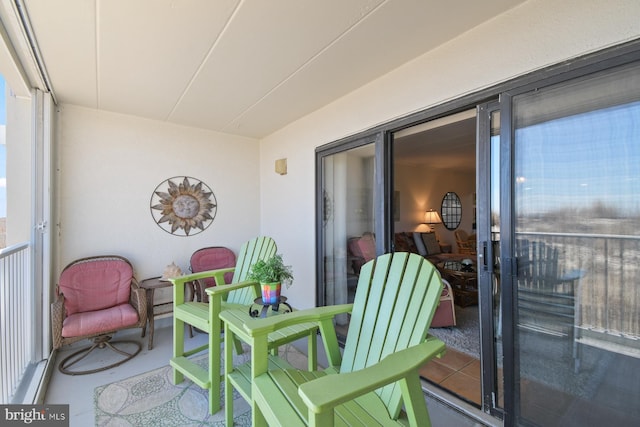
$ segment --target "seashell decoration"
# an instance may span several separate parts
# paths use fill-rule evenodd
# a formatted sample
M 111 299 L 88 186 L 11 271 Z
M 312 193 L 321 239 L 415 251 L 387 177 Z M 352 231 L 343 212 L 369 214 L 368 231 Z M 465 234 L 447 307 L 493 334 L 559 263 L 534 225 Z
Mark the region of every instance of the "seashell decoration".
M 161 278 L 162 280 L 166 280 L 180 276 L 183 274 L 181 268 L 178 266 L 173 262 L 170 265 L 166 266 L 163 273 Z

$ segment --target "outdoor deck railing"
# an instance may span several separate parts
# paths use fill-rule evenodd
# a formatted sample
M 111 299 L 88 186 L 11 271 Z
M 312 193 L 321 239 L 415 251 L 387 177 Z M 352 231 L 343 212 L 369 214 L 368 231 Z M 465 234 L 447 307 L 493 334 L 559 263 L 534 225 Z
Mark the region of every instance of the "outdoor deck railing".
M 559 267 L 566 273 L 580 271 L 580 277 L 576 292 L 576 327 L 580 330 L 581 342 L 640 358 L 640 262 L 640 236 L 600 234 L 542 233 L 518 233 L 518 237 L 541 241 L 559 248 Z
M 5 404 L 12 403 L 17 390 L 32 361 L 33 349 L 33 304 L 30 247 L 29 243 L 23 243 L 0 250 L 0 403 Z

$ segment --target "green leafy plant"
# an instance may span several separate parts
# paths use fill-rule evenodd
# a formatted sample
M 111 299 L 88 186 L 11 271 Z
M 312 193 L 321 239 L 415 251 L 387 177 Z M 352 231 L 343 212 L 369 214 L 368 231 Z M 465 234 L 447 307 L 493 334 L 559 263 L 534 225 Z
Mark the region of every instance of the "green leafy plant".
M 293 279 L 292 268 L 290 265 L 285 265 L 283 260 L 282 255 L 278 254 L 266 260 L 260 260 L 253 264 L 248 279 L 257 281 L 261 283 L 275 283 L 277 282 L 284 283 L 288 288 L 291 284 Z

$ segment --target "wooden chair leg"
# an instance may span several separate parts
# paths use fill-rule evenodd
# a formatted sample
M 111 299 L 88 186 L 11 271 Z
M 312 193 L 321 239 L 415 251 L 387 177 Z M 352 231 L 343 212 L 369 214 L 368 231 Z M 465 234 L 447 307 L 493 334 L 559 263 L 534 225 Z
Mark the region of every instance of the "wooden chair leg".
M 221 393 L 220 388 L 221 384 L 220 363 L 221 350 L 220 329 L 220 323 L 215 321 L 209 333 L 209 368 L 208 366 L 210 388 L 209 389 L 209 405 L 210 415 L 220 411 L 221 407 L 220 401 L 221 397 Z
M 184 355 L 184 322 L 178 319 L 174 316 L 173 352 L 173 358 L 180 357 Z M 184 376 L 181 372 L 174 368 L 173 371 L 173 384 L 179 384 L 184 380 Z
M 225 396 L 225 417 L 227 426 L 233 426 L 233 387 L 227 377 L 227 375 L 233 371 L 233 362 L 232 341 L 238 342 L 233 333 L 225 322 L 224 338 L 225 366 L 225 390 L 224 388 Z

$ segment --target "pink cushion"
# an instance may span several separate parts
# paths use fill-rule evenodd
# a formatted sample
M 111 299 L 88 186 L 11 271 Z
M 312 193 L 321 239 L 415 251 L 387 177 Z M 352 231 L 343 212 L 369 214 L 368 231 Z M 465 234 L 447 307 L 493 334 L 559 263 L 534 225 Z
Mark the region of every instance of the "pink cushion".
M 357 252 L 357 255 L 363 258 L 365 262 L 374 259 L 376 256 L 376 246 L 375 239 L 372 234 L 364 234 L 361 238 L 354 242 L 355 247 Z
M 443 288 L 439 304 L 432 320 L 431 327 L 439 327 L 456 326 L 456 320 L 453 295 L 450 284 L 445 280 L 443 278 Z
M 71 337 L 98 334 L 117 330 L 134 325 L 139 321 L 138 315 L 133 306 L 128 303 L 97 311 L 73 314 L 66 317 L 63 323 L 62 334 L 63 337 Z
M 129 263 L 118 259 L 101 259 L 99 260 L 90 260 L 71 265 L 62 272 L 59 283 L 60 291 L 65 296 L 65 307 L 67 315 L 104 309 L 120 305 L 129 301 L 131 283 L 133 278 L 133 271 Z
M 190 261 L 191 269 L 193 273 L 224 268 L 234 267 L 236 263 L 236 257 L 232 250 L 225 247 L 210 247 L 201 249 L 193 253 Z M 215 279 L 211 278 L 203 279 L 207 288 L 215 285 Z M 225 283 L 231 283 L 233 277 L 233 273 L 225 273 Z
M 442 327 L 455 326 L 456 322 L 454 308 L 452 301 L 442 301 L 438 307 L 436 311 L 432 320 L 431 327 Z

